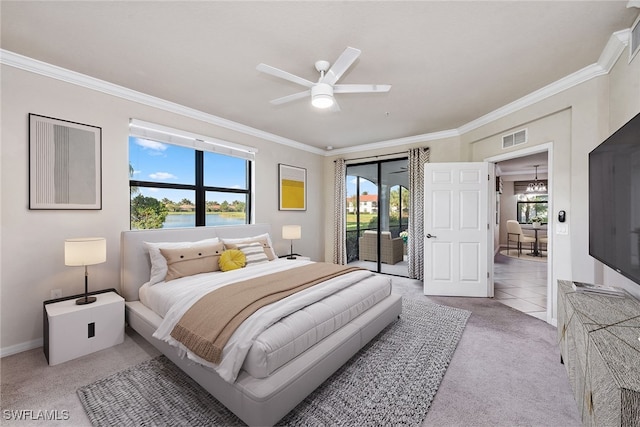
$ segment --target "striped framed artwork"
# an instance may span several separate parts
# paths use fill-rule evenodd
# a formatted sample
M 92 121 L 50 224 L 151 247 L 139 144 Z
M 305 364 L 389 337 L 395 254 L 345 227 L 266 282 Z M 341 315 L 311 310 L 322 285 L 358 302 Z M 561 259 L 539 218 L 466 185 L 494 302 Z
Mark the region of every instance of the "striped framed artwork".
M 101 187 L 101 128 L 94 126 L 32 114 L 29 114 L 29 209 L 77 209 L 102 210 Z

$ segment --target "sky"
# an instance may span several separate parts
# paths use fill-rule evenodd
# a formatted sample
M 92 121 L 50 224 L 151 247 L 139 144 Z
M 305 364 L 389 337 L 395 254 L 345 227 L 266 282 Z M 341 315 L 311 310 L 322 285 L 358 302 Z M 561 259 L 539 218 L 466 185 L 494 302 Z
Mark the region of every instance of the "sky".
M 370 181 L 361 177 L 360 180 L 360 190 L 361 194 L 366 192 L 368 194 L 378 194 L 378 189 L 376 185 Z M 357 187 L 356 185 L 357 181 L 357 177 L 353 176 L 347 176 L 347 182 L 346 180 L 347 188 L 347 197 L 355 196 Z
M 131 179 L 143 181 L 188 184 L 194 184 L 195 176 L 195 170 L 194 149 L 135 137 L 129 137 L 129 160 L 134 171 Z M 205 152 L 205 185 L 232 188 L 247 188 L 244 164 L 245 160 L 209 152 Z M 194 191 L 150 188 L 140 187 L 142 195 L 160 200 L 166 197 L 174 202 L 178 202 L 186 198 L 193 202 L 195 198 Z M 207 200 L 222 202 L 223 201 L 244 200 L 244 196 L 231 193 L 207 194 Z M 366 179 L 360 178 L 360 190 L 369 194 L 377 194 L 378 190 L 376 185 Z M 356 189 L 356 176 L 349 176 L 347 183 L 347 196 L 354 196 Z
M 195 158 L 194 149 L 135 137 L 129 137 L 129 160 L 134 172 L 131 178 L 135 180 L 193 185 L 195 181 Z M 205 152 L 205 185 L 230 188 L 247 188 L 245 160 L 210 152 Z M 140 187 L 142 195 L 160 200 L 166 197 L 176 203 L 185 198 L 193 202 L 195 198 L 194 191 L 188 190 L 156 189 Z M 244 200 L 246 196 L 230 193 L 207 194 L 207 200 L 223 201 Z

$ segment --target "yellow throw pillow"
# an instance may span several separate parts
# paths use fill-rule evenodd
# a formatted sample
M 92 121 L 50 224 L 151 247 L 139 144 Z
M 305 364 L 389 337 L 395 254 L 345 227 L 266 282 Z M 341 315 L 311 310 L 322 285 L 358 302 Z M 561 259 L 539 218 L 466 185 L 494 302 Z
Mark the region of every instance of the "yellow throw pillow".
M 224 251 L 220 257 L 219 266 L 222 271 L 228 271 L 237 269 L 242 268 L 246 265 L 246 257 L 244 253 L 240 250 L 236 249 L 230 249 Z

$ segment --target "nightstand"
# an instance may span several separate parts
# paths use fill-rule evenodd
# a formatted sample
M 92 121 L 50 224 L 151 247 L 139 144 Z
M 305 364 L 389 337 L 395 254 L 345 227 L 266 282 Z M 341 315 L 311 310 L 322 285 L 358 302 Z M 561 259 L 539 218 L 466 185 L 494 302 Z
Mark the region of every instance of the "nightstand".
M 286 255 L 279 256 L 279 258 L 283 258 L 292 259 L 288 257 L 293 255 L 293 259 L 301 260 L 305 260 L 309 261 L 310 259 L 310 257 L 303 256 L 295 253 L 291 255 L 288 254 Z
M 124 339 L 125 306 L 124 299 L 114 291 L 90 293 L 97 298 L 95 303 L 84 305 L 77 305 L 75 301 L 79 295 L 58 300 L 44 301 L 44 349 L 49 365 L 56 365 L 72 359 L 122 343 Z

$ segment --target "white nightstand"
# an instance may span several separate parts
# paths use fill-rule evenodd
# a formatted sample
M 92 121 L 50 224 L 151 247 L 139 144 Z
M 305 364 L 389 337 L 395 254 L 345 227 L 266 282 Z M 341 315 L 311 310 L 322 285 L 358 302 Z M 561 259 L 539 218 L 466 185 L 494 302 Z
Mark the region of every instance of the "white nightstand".
M 54 365 L 124 342 L 124 324 L 125 320 L 124 307 L 124 299 L 115 292 L 94 293 L 97 301 L 91 304 L 83 305 L 77 305 L 74 298 L 61 301 L 44 303 L 45 316 L 45 354 L 50 365 Z

